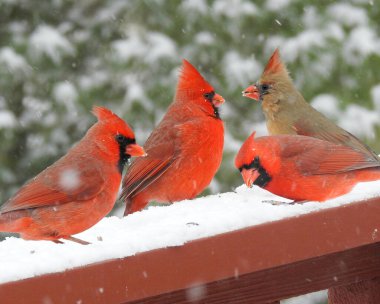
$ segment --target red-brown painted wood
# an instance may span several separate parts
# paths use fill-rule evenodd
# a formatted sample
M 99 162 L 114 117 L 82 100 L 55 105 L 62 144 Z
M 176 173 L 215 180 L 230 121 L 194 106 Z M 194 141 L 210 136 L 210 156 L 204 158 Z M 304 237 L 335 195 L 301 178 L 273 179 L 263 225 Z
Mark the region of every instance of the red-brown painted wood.
M 278 299 L 283 299 L 319 290 L 325 289 L 331 286 L 336 286 L 354 281 L 359 281 L 368 280 L 380 272 L 380 244 L 374 244 L 365 246 L 347 251 L 343 253 L 335 253 L 312 259 L 281 266 L 267 270 L 251 273 L 238 278 L 232 278 L 207 284 L 202 287 L 205 292 L 204 297 L 199 303 L 217 304 L 228 303 L 236 304 L 243 303 L 253 303 L 257 304 L 266 303 Z M 151 304 L 156 303 L 179 304 L 189 303 L 188 294 L 189 290 L 180 290 L 173 292 L 132 302 L 134 304 Z
M 345 286 L 341 286 L 335 287 L 329 289 L 328 294 L 329 304 L 380 304 L 380 278 L 376 278 L 374 279 L 365 281 L 357 283 L 353 283 Z
M 197 303 L 269 303 L 285 298 L 335 286 L 345 285 L 380 277 L 380 198 L 371 200 L 329 209 L 279 221 L 273 222 L 190 242 L 182 246 L 156 250 L 121 259 L 113 260 L 74 269 L 61 273 L 57 273 L 0 285 L 0 295 L 1 303 L 17 303 L 28 298 L 28 303 L 39 303 L 46 301 L 53 303 L 188 303 L 192 299 L 202 298 Z

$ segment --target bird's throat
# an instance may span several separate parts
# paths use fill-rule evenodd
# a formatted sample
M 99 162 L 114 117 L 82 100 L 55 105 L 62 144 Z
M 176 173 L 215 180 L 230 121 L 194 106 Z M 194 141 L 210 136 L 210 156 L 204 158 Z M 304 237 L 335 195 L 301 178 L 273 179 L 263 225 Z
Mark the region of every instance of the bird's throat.
M 270 182 L 272 178 L 271 177 L 264 168 L 260 166 L 258 170 L 259 175 L 253 183 L 253 184 L 262 188 L 265 188 L 269 182 Z
M 214 113 L 214 117 L 217 119 L 221 119 L 220 116 L 219 110 L 218 107 L 217 107 L 213 105 L 212 105 Z

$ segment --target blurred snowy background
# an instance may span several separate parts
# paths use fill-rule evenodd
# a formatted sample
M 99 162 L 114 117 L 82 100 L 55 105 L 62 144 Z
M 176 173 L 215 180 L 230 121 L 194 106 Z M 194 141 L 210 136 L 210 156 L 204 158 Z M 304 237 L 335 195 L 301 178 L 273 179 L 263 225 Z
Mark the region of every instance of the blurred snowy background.
M 380 152 L 380 4 L 377 0 L 328 1 L 280 0 L 255 1 L 239 0 L 138 1 L 110 0 L 62 1 L 0 0 L 0 202 L 4 201 L 26 181 L 63 155 L 72 144 L 82 137 L 87 129 L 95 120 L 89 112 L 93 104 L 105 105 L 122 117 L 135 129 L 138 142 L 143 143 L 153 128 L 159 121 L 172 99 L 182 58 L 188 58 L 227 100 L 221 109 L 226 125 L 225 157 L 221 168 L 210 188 L 210 192 L 227 191 L 242 183 L 240 175 L 233 167 L 233 158 L 242 141 L 255 129 L 260 134 L 266 133 L 259 104 L 242 97 L 241 92 L 247 85 L 257 80 L 273 50 L 278 46 L 297 86 L 308 101 L 348 130 L 363 139 L 376 151 Z
M 0 0 L 0 201 L 6 200 L 20 185 L 57 159 L 76 141 L 83 136 L 87 129 L 95 120 L 90 113 L 91 105 L 96 104 L 108 106 L 135 128 L 139 144 L 143 143 L 153 128 L 159 121 L 172 99 L 182 58 L 189 59 L 227 100 L 222 109 L 222 115 L 227 129 L 224 162 L 211 187 L 211 192 L 231 190 L 241 183 L 241 177 L 233 167 L 233 158 L 242 141 L 255 129 L 260 135 L 266 132 L 259 103 L 241 97 L 241 91 L 249 84 L 257 80 L 273 50 L 278 47 L 297 85 L 307 100 L 342 126 L 360 137 L 380 152 L 380 9 L 379 3 L 361 0 L 345 1 L 300 1 L 290 0 L 248 1 L 244 0 L 134 1 L 114 0 L 62 1 Z

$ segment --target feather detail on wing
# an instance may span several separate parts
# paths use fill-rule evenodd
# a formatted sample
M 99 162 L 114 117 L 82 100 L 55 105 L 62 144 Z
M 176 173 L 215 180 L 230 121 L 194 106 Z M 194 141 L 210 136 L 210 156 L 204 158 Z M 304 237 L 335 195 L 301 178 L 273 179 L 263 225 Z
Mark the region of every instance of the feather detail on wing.
M 286 148 L 282 150 L 282 157 L 287 158 L 291 162 L 295 164 L 302 174 L 307 175 L 314 175 L 333 174 L 368 168 L 380 168 L 380 163 L 376 160 L 361 151 L 356 150 L 346 146 L 320 140 L 304 137 L 300 137 L 300 141 L 296 142 L 292 141 L 292 146 L 287 145 Z
M 88 200 L 94 197 L 105 188 L 105 180 L 95 161 L 82 162 L 74 165 L 67 161 L 57 162 L 57 163 L 41 172 L 40 174 L 26 184 L 11 198 L 0 208 L 0 213 L 39 207 L 59 205 L 74 201 Z
M 303 122 L 302 120 L 298 120 L 293 127 L 297 134 L 307 136 L 318 138 L 322 140 L 328 141 L 333 143 L 340 144 L 351 147 L 367 155 L 375 160 L 380 161 L 378 155 L 356 137 L 352 134 L 339 127 L 334 125 L 333 132 L 329 131 L 325 128 L 320 125 L 313 125 L 313 129 L 311 129 L 309 123 Z
M 171 156 L 165 159 L 156 159 L 149 156 L 145 158 L 139 158 L 134 161 L 128 171 L 124 178 L 123 183 L 123 189 L 121 197 L 124 200 L 140 192 L 156 180 L 163 174 L 167 171 L 173 162 L 173 157 Z

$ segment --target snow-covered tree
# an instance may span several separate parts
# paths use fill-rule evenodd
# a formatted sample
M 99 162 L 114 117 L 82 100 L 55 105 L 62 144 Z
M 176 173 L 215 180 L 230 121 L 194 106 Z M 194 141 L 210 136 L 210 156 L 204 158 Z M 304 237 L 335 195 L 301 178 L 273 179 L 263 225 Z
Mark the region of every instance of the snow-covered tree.
M 173 97 L 178 71 L 182 57 L 190 60 L 226 99 L 221 113 L 226 123 L 225 159 L 210 190 L 215 191 L 229 190 L 242 183 L 240 175 L 233 167 L 233 158 L 242 141 L 255 129 L 260 135 L 266 132 L 259 104 L 241 97 L 241 91 L 250 83 L 256 81 L 271 53 L 278 46 L 299 89 L 312 104 L 353 133 L 368 141 L 375 149 L 380 150 L 380 27 L 380 8 L 371 1 L 356 0 L 348 1 L 321 1 L 279 0 L 257 1 L 239 0 L 135 1 L 113 0 L 61 1 L 0 0 L 0 201 L 4 201 L 27 180 L 62 155 L 87 129 L 95 120 L 89 112 L 93 103 L 108 106 L 135 128 L 138 142 L 143 143 L 152 129 L 159 121 Z

